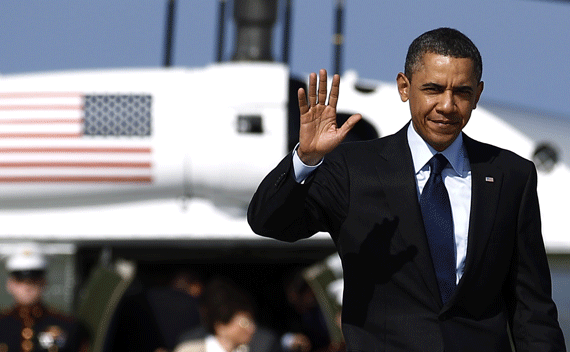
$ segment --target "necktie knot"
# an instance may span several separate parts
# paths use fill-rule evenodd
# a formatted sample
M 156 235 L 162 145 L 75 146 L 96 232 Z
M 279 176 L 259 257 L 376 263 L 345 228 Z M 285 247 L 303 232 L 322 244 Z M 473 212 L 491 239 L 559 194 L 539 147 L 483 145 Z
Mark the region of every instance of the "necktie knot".
M 443 169 L 447 166 L 448 162 L 447 158 L 442 154 L 438 153 L 433 156 L 428 163 L 429 163 L 431 172 L 432 173 L 436 175 L 441 175 Z

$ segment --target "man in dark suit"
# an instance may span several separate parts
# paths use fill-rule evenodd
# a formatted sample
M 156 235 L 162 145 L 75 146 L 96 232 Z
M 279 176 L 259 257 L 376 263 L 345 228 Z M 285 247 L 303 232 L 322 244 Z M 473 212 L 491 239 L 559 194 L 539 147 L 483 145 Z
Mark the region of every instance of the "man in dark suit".
M 537 175 L 533 164 L 509 151 L 475 141 L 462 133 L 483 90 L 481 57 L 475 45 L 460 32 L 445 27 L 424 33 L 412 42 L 406 58 L 405 71 L 396 77 L 401 100 L 409 103 L 412 121 L 394 135 L 370 141 L 340 144 L 348 132 L 362 117 L 356 113 L 339 128 L 335 122 L 340 77 L 334 76 L 327 106 L 327 71 L 320 70 L 318 93 L 316 73 L 309 77 L 308 102 L 303 89 L 298 90 L 301 121 L 299 145 L 263 180 L 250 204 L 247 220 L 256 233 L 286 241 L 295 241 L 321 231 L 329 232 L 342 260 L 345 280 L 342 325 L 348 351 L 510 351 L 513 345 L 517 351 L 565 351 L 564 340 L 557 319 L 557 310 L 552 300 L 550 275 L 542 237 L 536 185 Z

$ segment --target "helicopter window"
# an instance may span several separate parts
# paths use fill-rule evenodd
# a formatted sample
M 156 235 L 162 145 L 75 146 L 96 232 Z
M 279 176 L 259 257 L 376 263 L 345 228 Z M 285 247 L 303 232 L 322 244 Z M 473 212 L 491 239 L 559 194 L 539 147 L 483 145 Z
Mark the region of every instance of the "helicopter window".
M 239 115 L 237 123 L 237 129 L 239 133 L 263 133 L 262 119 L 262 115 Z
M 559 156 L 557 150 L 551 145 L 547 143 L 541 143 L 536 148 L 532 159 L 536 166 L 539 171 L 548 172 L 552 171 L 552 170 L 559 160 Z

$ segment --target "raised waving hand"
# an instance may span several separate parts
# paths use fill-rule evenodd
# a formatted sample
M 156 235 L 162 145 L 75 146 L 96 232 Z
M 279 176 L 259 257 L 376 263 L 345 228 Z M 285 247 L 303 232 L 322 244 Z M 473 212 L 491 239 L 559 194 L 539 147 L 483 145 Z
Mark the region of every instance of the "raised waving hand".
M 336 113 L 336 107 L 339 93 L 340 77 L 337 73 L 333 76 L 332 85 L 329 96 L 328 104 L 326 104 L 327 92 L 327 73 L 325 69 L 321 69 L 319 73 L 318 96 L 317 93 L 317 75 L 312 72 L 309 78 L 308 97 L 308 104 L 304 88 L 300 88 L 298 92 L 298 96 L 300 115 L 299 147 L 297 152 L 301 160 L 307 165 L 316 165 L 325 155 L 333 150 L 343 141 L 347 134 L 362 117 L 360 114 L 352 115 L 340 128 L 337 124 Z

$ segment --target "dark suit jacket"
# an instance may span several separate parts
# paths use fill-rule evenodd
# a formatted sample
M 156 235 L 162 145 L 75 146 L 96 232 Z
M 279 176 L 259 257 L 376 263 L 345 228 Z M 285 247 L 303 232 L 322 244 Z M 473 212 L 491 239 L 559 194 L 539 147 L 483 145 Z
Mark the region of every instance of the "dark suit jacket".
M 394 135 L 372 141 L 341 144 L 303 184 L 295 183 L 291 155 L 287 156 L 262 182 L 253 198 L 248 211 L 248 222 L 257 234 L 290 242 L 310 236 L 319 231 L 329 232 L 337 248 L 343 263 L 345 285 L 343 305 L 343 329 L 348 351 L 511 351 L 509 332 L 518 351 L 565 351 L 564 340 L 557 321 L 557 310 L 551 298 L 551 280 L 542 238 L 536 185 L 537 175 L 533 164 L 511 152 L 475 141 L 463 135 L 472 170 L 472 200 L 465 270 L 454 295 L 444 307 L 441 302 L 426 237 L 419 204 L 411 154 L 407 141 L 406 127 Z

